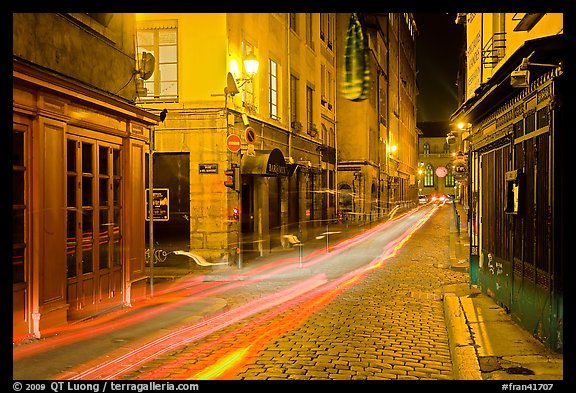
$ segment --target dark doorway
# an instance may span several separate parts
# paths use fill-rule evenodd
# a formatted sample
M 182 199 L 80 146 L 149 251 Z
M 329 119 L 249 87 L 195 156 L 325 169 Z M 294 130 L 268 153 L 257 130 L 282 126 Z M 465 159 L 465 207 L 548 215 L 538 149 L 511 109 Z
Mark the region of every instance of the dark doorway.
M 300 197 L 299 188 L 300 170 L 289 177 L 288 193 L 289 191 L 288 202 L 288 233 L 297 234 L 298 232 L 299 215 L 300 207 Z
M 269 223 L 270 245 L 271 249 L 281 245 L 281 215 L 280 208 L 281 182 L 279 178 L 275 177 L 271 177 L 269 180 Z
M 187 266 L 188 261 L 169 253 L 170 251 L 179 250 L 189 251 L 190 247 L 190 158 L 189 153 L 154 153 L 153 180 L 153 189 L 165 188 L 169 190 L 169 217 L 167 221 L 154 221 L 153 233 L 155 253 L 157 258 L 156 265 L 171 266 L 181 264 L 184 260 Z M 149 248 L 149 222 L 146 220 L 146 244 Z M 148 161 L 149 156 L 146 155 L 146 188 L 148 188 L 148 170 L 149 166 Z

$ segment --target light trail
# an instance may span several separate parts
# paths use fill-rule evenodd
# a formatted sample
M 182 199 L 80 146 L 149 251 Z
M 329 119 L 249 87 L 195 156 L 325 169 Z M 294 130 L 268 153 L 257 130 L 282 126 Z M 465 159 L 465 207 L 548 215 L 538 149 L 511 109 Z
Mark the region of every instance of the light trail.
M 202 277 L 197 277 L 187 281 L 179 291 L 185 291 L 185 296 L 166 296 L 167 292 L 162 296 L 150 299 L 128 309 L 119 310 L 89 321 L 84 321 L 64 327 L 47 330 L 42 333 L 49 337 L 40 342 L 29 345 L 18 346 L 13 349 L 13 359 L 17 360 L 49 350 L 55 347 L 69 345 L 88 338 L 93 338 L 97 335 L 102 335 L 143 321 L 162 314 L 165 312 L 196 300 L 200 297 L 188 296 L 208 289 L 206 287 L 218 285 L 217 283 L 205 283 Z M 152 305 L 156 306 L 149 310 L 138 312 L 150 307 Z M 130 316 L 124 317 L 129 312 Z
M 262 351 L 269 342 L 303 323 L 315 312 L 328 304 L 343 292 L 356 285 L 372 270 L 384 266 L 389 259 L 395 256 L 413 235 L 437 210 L 433 209 L 393 242 L 385 247 L 381 255 L 374 259 L 366 266 L 358 268 L 323 286 L 311 292 L 298 302 L 293 301 L 288 306 L 292 311 L 284 313 L 282 317 L 269 325 L 264 325 L 261 320 L 251 322 L 246 330 L 251 332 L 247 338 L 235 334 L 232 349 L 225 347 L 218 352 L 213 353 L 188 371 L 178 374 L 175 378 L 196 380 L 209 379 L 233 379 L 249 361 L 251 357 L 255 358 L 258 352 Z M 170 370 L 181 368 L 185 361 L 180 359 L 176 364 L 170 364 Z M 158 377 L 157 374 L 143 376 L 143 378 Z M 273 312 L 267 319 L 270 319 L 280 313 Z M 238 345 L 243 343 L 244 346 L 238 349 Z
M 245 363 L 245 359 L 253 356 L 270 340 L 305 320 L 316 310 L 329 302 L 342 291 L 360 281 L 362 275 L 374 268 L 376 263 L 383 263 L 384 257 L 372 261 L 369 265 L 351 272 L 328 284 L 325 276 L 314 276 L 297 286 L 284 289 L 244 305 L 208 318 L 158 338 L 131 344 L 131 348 L 138 347 L 126 353 L 126 350 L 108 353 L 104 362 L 77 373 L 69 371 L 54 379 L 66 379 L 72 375 L 72 379 L 114 379 L 145 363 L 149 362 L 162 354 L 206 337 L 235 323 L 276 307 L 259 320 L 260 324 L 275 318 L 289 306 L 295 306 L 307 301 L 297 314 L 289 314 L 289 318 L 284 317 L 282 324 L 270 326 L 256 338 L 252 335 L 249 342 L 243 342 L 243 347 L 230 354 L 222 350 L 217 351 L 223 362 L 213 361 L 212 371 L 198 377 L 217 378 L 231 374 Z M 167 310 L 169 306 L 176 307 L 184 303 L 192 302 L 204 297 L 228 291 L 253 282 L 262 280 L 292 269 L 296 270 L 298 258 L 285 258 L 235 275 L 232 282 L 199 282 L 198 279 L 189 281 L 185 280 L 173 288 L 186 295 L 186 299 L 174 300 L 168 304 L 150 311 L 145 311 L 136 317 L 130 317 L 118 324 L 110 326 L 102 326 L 87 333 L 79 332 L 75 339 L 65 338 L 55 345 L 77 341 L 88 335 L 102 334 L 108 331 L 158 315 Z M 306 266 L 315 265 L 352 247 L 391 225 L 391 220 L 362 233 L 331 246 L 332 253 L 327 255 L 324 248 L 306 255 Z M 433 209 L 411 229 L 409 236 L 422 225 L 434 211 Z M 247 332 L 256 327 L 249 323 L 242 330 Z M 226 337 L 238 340 L 237 330 Z M 215 341 L 211 346 L 222 345 L 223 341 Z M 386 254 L 391 248 L 386 247 Z M 400 220 L 400 216 L 393 220 Z
M 278 306 L 324 283 L 326 279 L 323 274 L 318 274 L 302 282 L 243 305 L 193 324 L 176 330 L 149 342 L 144 342 L 135 349 L 114 357 L 114 353 L 105 356 L 114 358 L 81 372 L 69 379 L 114 379 L 136 367 L 153 359 L 162 354 L 189 343 L 196 341 L 239 321 L 261 312 L 269 308 Z M 65 374 L 54 379 L 67 379 L 71 372 L 66 372 Z
M 303 295 L 298 298 L 294 298 L 284 304 L 282 308 L 270 310 L 267 314 L 253 321 L 247 323 L 236 331 L 229 332 L 217 340 L 205 344 L 191 351 L 180 354 L 178 358 L 161 368 L 139 375 L 138 379 L 161 379 L 170 374 L 170 378 L 199 380 L 206 379 L 231 379 L 272 340 L 304 323 L 312 314 L 329 303 L 344 291 L 361 282 L 363 277 L 372 270 L 383 266 L 390 258 L 394 257 L 418 229 L 434 214 L 435 210 L 431 210 L 428 214 L 407 230 L 395 241 L 386 246 L 381 254 L 367 265 L 356 269 Z M 208 357 L 191 365 L 203 353 L 212 353 Z M 179 374 L 173 373 L 179 369 L 187 369 Z

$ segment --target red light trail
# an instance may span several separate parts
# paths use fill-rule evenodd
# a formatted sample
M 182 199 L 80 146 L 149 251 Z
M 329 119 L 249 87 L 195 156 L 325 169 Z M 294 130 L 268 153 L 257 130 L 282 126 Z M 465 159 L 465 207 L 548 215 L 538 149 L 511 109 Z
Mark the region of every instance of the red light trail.
M 323 307 L 344 291 L 360 282 L 370 270 L 383 266 L 389 258 L 393 257 L 412 235 L 434 212 L 435 212 L 434 208 L 395 240 L 387 245 L 379 256 L 366 265 L 356 269 L 332 281 L 328 281 L 324 274 L 314 275 L 304 281 L 243 305 L 202 320 L 151 340 L 147 339 L 131 345 L 134 349 L 128 351 L 125 349 L 106 354 L 106 361 L 97 360 L 89 365 L 84 365 L 83 370 L 68 371 L 55 379 L 116 379 L 170 351 L 198 341 L 241 321 L 245 321 L 244 325 L 223 335 L 219 338 L 200 345 L 188 351 L 184 351 L 177 359 L 168 364 L 137 376 L 144 379 L 162 379 L 170 375 L 170 379 L 226 379 L 231 378 L 270 341 L 298 326 L 317 310 Z M 203 295 L 213 294 L 229 290 L 231 285 L 244 285 L 256 279 L 250 277 L 266 278 L 295 266 L 284 263 L 275 262 L 271 265 L 278 267 L 264 274 L 256 274 L 270 270 L 270 266 L 257 268 L 241 275 L 247 279 L 226 284 L 206 290 Z M 359 243 L 389 224 L 385 223 L 334 247 L 332 254 L 317 254 L 308 258 L 307 266 L 318 263 Z M 189 364 L 207 353 L 211 354 L 190 367 Z M 246 320 L 260 313 L 265 313 L 250 321 Z M 187 369 L 175 376 L 175 370 Z
M 359 283 L 370 270 L 383 266 L 437 209 L 432 209 L 394 241 L 388 244 L 380 255 L 369 263 L 329 282 L 324 273 L 314 275 L 303 281 L 237 307 L 182 326 L 167 334 L 159 332 L 156 337 L 146 337 L 130 344 L 130 349 L 124 348 L 112 351 L 102 357 L 59 375 L 53 379 L 113 379 L 118 378 L 170 351 L 196 342 L 241 321 L 246 321 L 242 326 L 224 334 L 220 337 L 185 351 L 174 361 L 169 364 L 142 374 L 138 378 L 153 379 L 174 378 L 176 369 L 186 363 L 186 371 L 179 374 L 176 378 L 203 379 L 222 379 L 233 378 L 240 369 L 272 340 L 302 323 L 317 310 L 323 307 L 348 288 Z M 303 264 L 298 267 L 299 258 L 286 258 L 230 276 L 229 281 L 206 282 L 204 276 L 189 278 L 179 281 L 177 285 L 165 287 L 157 292 L 159 296 L 133 308 L 140 311 L 126 317 L 126 311 L 116 312 L 83 324 L 72 325 L 60 331 L 66 333 L 59 337 L 51 337 L 43 342 L 14 348 L 14 360 L 62 345 L 66 345 L 155 317 L 172 308 L 259 281 L 287 271 L 315 265 L 357 245 L 399 220 L 401 216 L 331 246 L 329 250 L 321 249 L 306 255 Z M 199 358 L 199 362 L 189 366 Z M 150 310 L 145 309 L 154 303 Z M 120 315 L 125 318 L 116 320 Z

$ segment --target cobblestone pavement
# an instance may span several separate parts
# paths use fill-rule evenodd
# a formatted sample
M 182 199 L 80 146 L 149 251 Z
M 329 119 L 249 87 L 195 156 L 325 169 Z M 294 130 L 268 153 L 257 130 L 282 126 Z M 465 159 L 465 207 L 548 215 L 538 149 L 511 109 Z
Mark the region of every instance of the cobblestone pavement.
M 467 275 L 449 270 L 445 262 L 449 260 L 448 237 L 449 216 L 447 208 L 431 218 L 384 268 L 375 270 L 360 283 L 349 289 L 326 306 L 315 313 L 302 325 L 280 337 L 269 345 L 238 374 L 238 378 L 249 379 L 452 379 L 452 367 L 446 327 L 443 314 L 442 289 L 444 285 L 467 281 Z
M 122 376 L 122 379 L 197 379 L 262 380 L 404 380 L 408 379 L 451 380 L 453 376 L 442 298 L 443 286 L 467 282 L 467 273 L 449 270 L 449 231 L 451 207 L 446 206 L 439 209 L 385 265 L 371 271 L 360 278 L 350 278 L 354 285 L 344 281 L 325 293 L 315 293 L 313 298 L 301 298 L 256 314 L 193 344 L 182 346 Z M 232 304 L 261 296 L 274 283 L 261 282 L 240 288 L 234 298 L 227 299 Z M 293 282 L 306 281 L 304 277 L 292 277 Z M 290 281 L 284 277 L 283 285 Z

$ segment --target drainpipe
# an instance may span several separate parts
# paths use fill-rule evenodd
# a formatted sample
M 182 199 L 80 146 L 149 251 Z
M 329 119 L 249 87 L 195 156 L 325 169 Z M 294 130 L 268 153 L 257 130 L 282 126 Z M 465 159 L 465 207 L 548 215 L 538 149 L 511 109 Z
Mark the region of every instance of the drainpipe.
M 288 12 L 287 16 L 287 20 L 285 25 L 287 58 L 288 84 L 287 94 L 288 112 L 288 157 L 293 158 L 292 153 L 293 131 L 291 121 L 292 117 L 291 96 L 291 91 L 290 87 L 291 79 L 291 67 L 290 36 L 290 15 Z M 298 181 L 298 176 L 297 174 L 298 168 L 297 166 L 292 174 Z M 286 189 L 289 190 L 290 184 L 288 177 L 284 180 L 286 183 Z M 286 226 L 281 224 L 281 228 L 287 228 L 289 218 L 286 219 Z M 302 247 L 300 244 L 300 261 L 302 257 Z M 286 229 L 281 230 L 281 236 L 283 236 Z M 300 229 L 300 220 L 298 220 L 298 229 Z M 302 236 L 298 236 L 301 243 L 302 241 Z M 289 212 L 287 211 L 285 216 L 289 217 Z M 299 182 L 296 181 L 297 187 L 299 187 Z M 288 200 L 286 202 L 288 205 Z
M 154 126 L 150 127 L 150 132 L 149 163 L 149 186 L 148 203 L 149 225 L 149 250 L 150 272 L 150 295 L 152 299 L 154 292 L 154 273 L 155 253 L 154 249 L 153 224 L 154 221 L 153 216 L 153 166 L 154 140 L 155 133 L 154 132 Z
M 291 73 L 290 50 L 290 31 L 289 20 L 288 20 L 286 24 L 286 42 L 287 54 L 288 86 L 287 92 L 288 108 L 288 115 L 289 113 L 288 120 L 289 124 L 288 125 L 289 132 L 288 133 L 288 156 L 292 158 L 292 133 L 293 133 L 291 125 L 291 116 L 292 112 L 291 103 L 290 78 Z M 289 19 L 290 15 L 288 13 L 287 18 Z
M 397 172 L 399 172 L 400 166 L 400 154 L 401 150 L 400 141 L 401 114 L 402 113 L 401 104 L 401 77 L 401 22 L 403 18 L 399 18 L 397 25 L 397 39 L 398 43 L 397 56 L 397 86 L 398 108 L 398 118 L 397 125 L 398 123 L 396 138 L 396 144 L 398 152 L 396 156 L 398 163 Z M 403 189 L 400 187 L 403 187 L 403 182 L 398 178 L 398 190 L 401 197 L 400 200 L 403 200 L 404 196 Z M 398 14 L 401 16 L 403 14 Z

